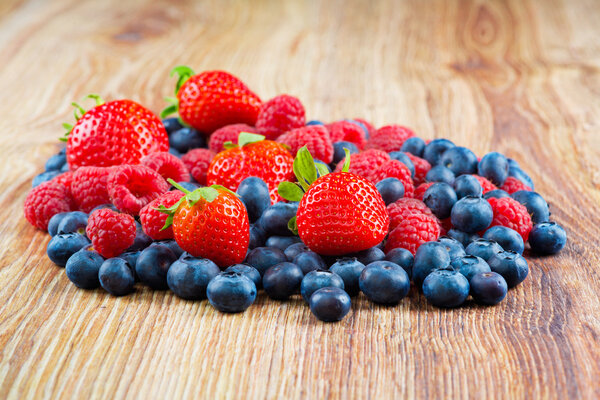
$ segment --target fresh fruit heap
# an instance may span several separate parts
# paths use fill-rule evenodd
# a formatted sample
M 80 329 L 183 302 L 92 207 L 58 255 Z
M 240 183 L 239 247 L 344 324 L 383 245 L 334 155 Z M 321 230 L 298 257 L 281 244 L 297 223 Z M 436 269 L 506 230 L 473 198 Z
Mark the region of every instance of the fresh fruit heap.
M 117 297 L 134 291 L 137 282 L 157 290 L 171 289 L 178 297 L 193 300 L 205 299 L 222 312 L 240 312 L 251 306 L 261 288 L 272 299 L 283 300 L 300 293 L 316 317 L 324 321 L 339 321 L 350 311 L 351 297 L 362 293 L 374 303 L 395 305 L 409 293 L 411 280 L 431 304 L 441 307 L 459 307 L 470 296 L 480 304 L 495 305 L 528 276 L 528 263 L 522 255 L 528 242 L 531 253 L 555 254 L 565 246 L 566 235 L 562 227 L 551 221 L 547 202 L 535 192 L 533 182 L 515 161 L 493 151 L 480 159 L 471 151 L 442 138 L 426 142 L 404 126 L 389 125 L 376 129 L 366 121 L 357 119 L 332 122 L 306 121 L 304 107 L 297 98 L 283 94 L 263 103 L 242 81 L 227 72 L 213 71 L 196 74 L 187 67 L 176 67 L 173 72 L 178 75 L 175 94 L 160 118 L 130 99 L 105 103 L 95 94 L 96 106 L 87 111 L 75 103 L 76 125 L 65 124 L 67 146 L 46 162 L 46 171 L 35 177 L 23 209 L 30 224 L 52 235 L 46 253 L 55 264 L 65 267 L 68 278 L 78 287 L 86 289 L 101 287 Z M 177 111 L 179 118 L 164 118 Z

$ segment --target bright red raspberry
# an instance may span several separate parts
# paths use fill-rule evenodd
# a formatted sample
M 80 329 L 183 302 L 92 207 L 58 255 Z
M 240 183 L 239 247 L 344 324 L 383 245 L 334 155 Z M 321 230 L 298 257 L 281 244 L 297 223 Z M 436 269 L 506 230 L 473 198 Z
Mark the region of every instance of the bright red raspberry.
M 127 214 L 116 212 L 108 208 L 95 210 L 88 218 L 88 224 L 86 228 L 86 234 L 90 239 L 95 250 L 105 258 L 109 258 L 116 257 L 133 244 L 136 236 L 136 227 L 134 218 Z
M 43 183 L 30 190 L 24 202 L 24 213 L 27 220 L 34 226 L 42 230 L 47 230 L 49 220 L 56 214 L 63 212 L 68 212 L 77 210 L 76 201 L 72 198 L 68 189 L 65 185 L 58 183 L 53 180 Z
M 141 164 L 144 165 L 157 172 L 166 180 L 170 178 L 177 182 L 188 182 L 190 179 L 190 175 L 186 166 L 183 161 L 178 158 L 174 155 L 168 152 L 156 152 L 146 156 L 141 160 Z
M 422 201 L 424 196 L 425 191 L 435 183 L 436 182 L 425 182 L 416 187 L 414 194 L 415 198 Z
M 277 96 L 261 105 L 256 123 L 256 127 L 259 133 L 263 135 L 270 140 L 274 140 L 283 134 L 291 130 L 305 126 L 305 110 L 302 104 L 298 98 L 286 94 Z
M 439 222 L 434 216 L 429 215 L 422 213 L 413 213 L 405 216 L 391 232 L 388 236 L 385 248 L 386 253 L 396 248 L 403 248 L 408 250 L 414 255 L 421 244 L 430 241 L 436 241 L 439 237 L 441 232 Z
M 380 150 L 376 150 L 369 150 L 359 153 L 351 155 L 349 172 L 350 172 L 368 179 L 371 176 L 388 161 L 390 160 L 388 153 Z M 334 172 L 340 172 L 342 169 L 345 161 L 344 157 L 337 165 Z
M 120 211 L 133 215 L 138 215 L 141 208 L 168 190 L 170 186 L 159 173 L 143 165 L 123 165 L 113 168 L 109 175 L 107 182 L 107 187 L 110 198 L 112 202 Z
M 181 159 L 195 180 L 202 185 L 206 185 L 208 168 L 215 155 L 213 151 L 206 149 L 194 149 L 183 155 Z
M 490 198 L 488 201 L 492 207 L 494 216 L 490 226 L 494 226 L 498 225 L 507 227 L 512 229 L 519 233 L 526 243 L 530 232 L 532 228 L 532 221 L 526 207 L 510 197 L 506 197 L 504 198 Z
M 68 189 L 70 190 L 73 177 L 73 172 L 69 171 L 66 172 L 61 174 L 52 179 L 53 182 L 58 183 L 64 185 Z
M 388 152 L 399 151 L 406 139 L 415 136 L 414 132 L 410 129 L 399 125 L 389 125 L 377 129 L 371 136 L 365 145 L 365 149 L 379 149 Z
M 397 178 L 403 183 L 405 192 L 403 197 L 413 197 L 415 188 L 411 176 L 411 172 L 405 164 L 397 160 L 388 160 L 377 170 L 367 178 L 374 184 L 386 178 Z
M 328 164 L 333 160 L 333 146 L 328 131 L 324 126 L 318 125 L 311 125 L 294 129 L 278 137 L 276 141 L 285 145 L 289 146 L 291 155 L 295 157 L 297 152 L 301 147 L 306 146 L 314 159 L 323 161 Z
M 532 189 L 528 186 L 516 178 L 511 176 L 508 176 L 502 185 L 501 189 L 505 191 L 510 194 L 512 194 L 518 191 L 524 190 L 525 191 L 532 191 Z
M 255 133 L 259 133 L 257 129 L 247 124 L 240 123 L 236 124 L 228 125 L 218 129 L 212 133 L 209 139 L 209 149 L 215 153 L 215 154 L 225 150 L 224 145 L 227 142 L 232 142 L 233 144 L 237 144 L 239 135 L 242 132 Z
M 388 214 L 390 218 L 390 231 L 400 224 L 401 221 L 412 214 L 425 214 L 437 219 L 431 210 L 422 201 L 415 198 L 404 198 L 399 199 L 395 202 L 387 206 Z
M 349 121 L 342 120 L 325 125 L 328 131 L 332 142 L 345 141 L 355 143 L 360 150 L 366 145 L 366 135 L 363 129 L 358 125 Z
M 363 119 L 358 118 L 354 118 L 353 120 L 363 124 L 367 129 L 368 131 L 368 135 L 371 136 L 376 130 L 373 125 L 369 122 Z
M 168 208 L 172 206 L 180 200 L 185 194 L 177 189 L 163 194 L 149 203 L 140 210 L 140 223 L 141 221 L 143 231 L 154 240 L 174 239 L 173 231 L 171 226 L 164 230 L 161 230 L 165 224 L 167 218 L 167 214 L 158 211 L 157 208 L 162 205 Z
M 426 173 L 427 174 L 431 168 L 431 164 L 426 160 L 420 157 L 414 155 L 410 153 L 406 152 L 405 154 L 410 158 L 414 165 L 415 169 L 415 173 L 413 178 L 415 185 L 419 185 L 425 182 Z
M 71 185 L 71 192 L 80 210 L 87 213 L 97 206 L 111 202 L 107 189 L 107 180 L 112 167 L 104 167 L 87 166 L 79 168 L 73 173 Z
M 478 175 L 473 175 L 479 182 L 482 187 L 483 191 L 483 195 L 484 194 L 490 191 L 498 189 L 499 188 L 486 178 Z

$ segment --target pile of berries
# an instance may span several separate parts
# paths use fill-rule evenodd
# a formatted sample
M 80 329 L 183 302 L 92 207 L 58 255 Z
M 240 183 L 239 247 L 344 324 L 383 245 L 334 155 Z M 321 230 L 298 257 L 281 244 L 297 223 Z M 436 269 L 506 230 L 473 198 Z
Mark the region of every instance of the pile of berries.
M 220 70 L 196 74 L 188 67 L 177 67 L 176 96 L 160 117 L 130 99 L 105 103 L 97 96 L 90 96 L 98 103 L 88 111 L 76 104 L 76 125 L 65 124 L 67 146 L 46 162 L 46 171 L 35 177 L 24 206 L 25 217 L 32 225 L 52 235 L 47 247 L 48 258 L 65 269 L 67 277 L 80 289 L 102 288 L 116 297 L 133 292 L 137 283 L 159 290 L 171 289 L 180 298 L 195 300 L 205 299 L 222 312 L 241 312 L 251 306 L 261 288 L 271 299 L 284 300 L 299 293 L 319 320 L 340 321 L 350 310 L 351 298 L 362 293 L 375 304 L 397 305 L 408 293 L 412 282 L 431 304 L 441 307 L 458 307 L 470 297 L 480 304 L 495 305 L 528 276 L 529 266 L 523 255 L 527 245 L 534 254 L 555 254 L 566 245 L 566 232 L 550 219 L 548 204 L 534 189 L 532 181 L 516 162 L 495 151 L 478 158 L 473 152 L 446 139 L 422 140 L 409 128 L 392 124 L 376 129 L 364 119 L 348 119 L 325 124 L 318 121 L 306 121 L 303 104 L 293 96 L 281 95 L 264 102 L 236 77 Z M 179 118 L 165 118 L 176 111 Z

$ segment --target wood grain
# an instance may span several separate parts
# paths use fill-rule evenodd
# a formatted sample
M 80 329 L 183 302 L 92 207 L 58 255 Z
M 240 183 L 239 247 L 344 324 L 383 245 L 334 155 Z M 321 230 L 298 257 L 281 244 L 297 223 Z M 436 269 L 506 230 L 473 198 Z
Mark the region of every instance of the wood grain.
M 0 398 L 308 398 L 441 398 L 464 399 L 600 398 L 600 249 L 600 3 L 594 0 L 434 1 L 149 1 L 3 0 L 0 5 L 0 202 Z M 470 306 L 456 310 L 433 309 L 414 290 L 398 307 L 384 308 L 358 298 L 349 316 L 339 324 L 318 323 L 299 298 L 283 304 L 261 297 L 245 314 L 221 315 L 204 302 L 185 302 L 166 292 L 153 292 L 143 288 L 126 298 L 113 298 L 100 291 L 78 291 L 44 255 L 48 236 L 28 226 L 22 216 L 22 203 L 33 176 L 42 170 L 45 159 L 56 151 L 61 122 L 71 119 L 70 102 L 94 91 L 109 99 L 129 97 L 160 111 L 174 83 L 167 73 L 176 64 L 192 65 L 196 70 L 225 69 L 243 78 L 264 100 L 282 92 L 300 96 L 311 118 L 365 117 L 378 125 L 398 122 L 414 128 L 423 138 L 447 137 L 482 154 L 494 148 L 518 160 L 551 205 L 552 217 L 566 228 L 570 239 L 563 253 L 551 258 L 530 258 L 530 277 L 496 308 Z

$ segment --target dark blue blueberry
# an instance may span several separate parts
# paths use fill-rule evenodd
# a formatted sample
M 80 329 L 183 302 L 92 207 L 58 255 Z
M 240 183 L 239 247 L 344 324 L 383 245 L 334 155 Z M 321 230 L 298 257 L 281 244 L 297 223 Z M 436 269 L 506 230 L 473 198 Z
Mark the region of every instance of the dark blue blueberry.
M 468 196 L 457 201 L 451 211 L 451 222 L 454 228 L 461 231 L 469 233 L 477 232 L 486 229 L 491 223 L 493 219 L 493 211 L 490 204 L 484 199 L 480 197 Z
M 415 171 L 415 167 L 414 164 L 411 159 L 407 156 L 405 152 L 399 151 L 395 151 L 389 153 L 390 158 L 401 162 L 407 166 L 411 173 L 411 177 L 414 178 Z
M 443 236 L 438 239 L 438 242 L 444 245 L 452 261 L 455 258 L 464 256 L 466 255 L 463 244 L 459 241 L 453 238 L 447 236 Z
M 465 174 L 472 174 L 477 172 L 478 162 L 477 156 L 468 148 L 456 146 L 450 148 L 441 155 L 440 164 L 445 166 L 453 172 L 457 176 Z
M 111 258 L 104 261 L 99 270 L 98 275 L 100 284 L 104 290 L 114 296 L 121 296 L 126 295 L 132 292 L 134 288 L 135 280 L 131 266 L 124 260 L 120 258 Z
M 184 127 L 176 116 L 171 118 L 167 118 L 162 120 L 162 122 L 168 135 Z
M 331 173 L 332 172 L 330 167 L 327 164 L 320 160 L 314 160 L 315 166 L 318 164 L 322 165 L 327 172 L 327 173 Z M 318 177 L 322 176 L 318 168 L 317 169 L 317 177 Z
M 324 125 L 324 123 L 320 121 L 316 120 L 311 120 L 306 123 L 307 126 L 314 125 Z
M 46 171 L 34 177 L 32 181 L 32 188 L 38 186 L 43 183 L 49 181 L 54 178 L 62 174 L 61 173 L 60 171 Z
M 549 220 L 550 216 L 548 205 L 541 195 L 535 192 L 521 190 L 523 191 L 518 191 L 512 194 L 511 197 L 516 200 L 527 208 L 528 213 L 529 213 L 534 224 L 538 224 Z
M 522 254 L 524 250 L 524 243 L 522 238 L 520 234 L 514 230 L 507 227 L 501 226 L 492 226 L 483 234 L 483 238 L 497 242 L 504 250 L 508 250 L 516 252 Z
M 60 171 L 61 173 L 68 172 L 70 169 L 68 163 L 66 163 L 61 167 Z
M 369 264 L 376 261 L 380 261 L 385 259 L 385 253 L 377 245 L 368 249 L 346 255 L 349 257 L 355 257 L 359 261 L 365 265 Z
M 444 244 L 437 242 L 426 242 L 419 247 L 415 255 L 413 267 L 413 280 L 418 287 L 421 287 L 424 279 L 434 270 L 447 268 L 450 264 L 450 256 Z
M 370 300 L 376 303 L 392 305 L 397 303 L 408 294 L 410 287 L 410 281 L 408 275 L 404 269 L 397 264 L 387 261 L 377 261 L 366 266 L 363 270 L 359 278 L 359 285 L 360 289 L 366 296 Z
M 150 245 L 154 241 L 144 232 L 140 223 L 136 221 L 136 236 L 133 244 L 125 251 L 139 251 L 144 249 Z
M 92 209 L 89 214 L 91 214 L 95 211 L 101 209 L 103 209 L 107 208 L 117 212 L 119 212 L 119 210 L 112 204 L 103 204 L 98 206 L 97 206 Z
M 310 308 L 312 313 L 318 319 L 325 322 L 333 322 L 340 321 L 349 312 L 351 305 L 351 301 L 349 295 L 342 289 L 334 287 L 326 287 L 318 290 L 310 297 Z
M 58 227 L 63 218 L 69 214 L 69 212 L 61 212 L 63 213 L 58 213 L 52 216 L 48 224 L 48 232 L 51 236 L 55 236 L 58 232 Z
M 527 276 L 529 271 L 528 264 L 524 257 L 516 252 L 508 251 L 503 251 L 491 257 L 488 261 L 488 263 L 492 271 L 501 275 L 505 279 L 508 286 L 510 288 L 514 287 L 523 281 Z
M 450 148 L 455 147 L 454 143 L 446 139 L 435 139 L 425 146 L 423 153 L 423 158 L 425 159 L 433 166 L 437 165 L 440 161 L 443 153 Z
M 457 271 L 451 270 L 436 270 L 427 276 L 422 285 L 423 292 L 427 300 L 433 305 L 439 307 L 447 307 L 447 308 L 460 306 L 468 297 L 470 288 L 468 280 L 461 274 Z
M 78 233 L 85 236 L 85 231 L 87 224 L 88 218 L 88 214 L 80 211 L 74 211 L 66 214 L 61 220 L 58 226 L 57 230 L 57 234 L 72 233 Z
M 49 158 L 45 164 L 45 170 L 48 171 L 60 171 L 62 168 L 66 163 L 66 154 L 62 153 L 64 154 L 59 153 L 54 155 Z
M 176 258 L 177 258 L 181 257 L 184 252 L 175 240 L 162 240 L 164 241 L 155 242 L 155 244 L 160 244 L 167 247 L 175 254 Z
M 141 252 L 136 262 L 135 270 L 141 282 L 154 289 L 159 290 L 163 290 L 168 288 L 167 281 L 167 273 L 171 264 L 175 262 L 178 258 L 174 252 L 167 246 L 160 242 L 152 244 Z
M 308 304 L 313 293 L 321 288 L 330 287 L 336 287 L 344 290 L 344 282 L 342 278 L 333 272 L 325 270 L 314 270 L 306 274 L 303 278 L 301 284 L 301 295 Z
M 169 288 L 179 297 L 190 300 L 197 300 L 206 298 L 207 287 L 210 281 L 220 273 L 220 269 L 213 261 L 203 258 L 197 258 L 185 253 L 179 259 L 172 263 L 167 273 L 167 283 Z
M 51 261 L 59 266 L 64 267 L 70 257 L 84 247 L 90 244 L 89 240 L 83 235 L 76 233 L 67 233 L 63 234 L 57 234 L 51 239 L 47 246 L 47 254 Z
M 529 243 L 533 251 L 540 254 L 553 254 L 557 253 L 565 246 L 567 238 L 565 230 L 559 225 L 553 222 L 544 222 L 534 226 L 529 235 Z
M 218 310 L 222 312 L 232 313 L 243 312 L 256 300 L 257 290 L 255 284 L 245 275 L 234 272 L 222 272 L 209 282 L 207 289 L 207 296 L 210 303 Z
M 141 251 L 128 251 L 118 255 L 118 258 L 121 258 L 128 262 L 134 273 L 134 277 L 136 278 L 136 281 L 139 281 L 139 278 L 135 272 L 135 267 L 137 263 L 137 260 Z
M 359 282 L 359 278 L 365 266 L 364 264 L 359 261 L 354 257 L 346 257 L 339 259 L 331 266 L 329 270 L 341 277 L 344 283 L 344 290 L 351 296 L 356 296 L 360 291 Z
M 380 181 L 376 184 L 376 187 L 383 199 L 385 204 L 388 205 L 403 197 L 404 195 L 404 187 L 403 182 L 396 178 L 390 177 L 391 178 L 386 178 Z
M 270 298 L 278 300 L 285 300 L 299 290 L 304 275 L 300 267 L 295 264 L 288 262 L 282 262 L 271 267 L 263 274 L 263 287 Z
M 257 247 L 249 252 L 244 262 L 257 269 L 262 277 L 268 269 L 273 266 L 284 262 L 288 260 L 284 252 L 280 248 L 266 247 Z
M 196 130 L 192 128 L 185 127 L 175 131 L 169 136 L 169 141 L 170 147 L 175 149 L 181 153 L 186 153 L 190 150 L 195 148 L 199 148 L 206 147 L 206 141 L 204 137 L 201 133 Z
M 254 282 L 257 289 L 262 288 L 262 278 L 259 272 L 254 267 L 244 264 L 236 264 L 227 268 L 224 272 L 236 272 L 243 275 L 247 277 Z
M 509 167 L 507 158 L 503 154 L 496 152 L 492 152 L 485 155 L 478 164 L 478 174 L 486 178 L 499 187 L 503 184 L 508 175 L 508 171 Z
M 446 167 L 442 165 L 436 165 L 430 169 L 427 173 L 425 178 L 427 182 L 443 182 L 452 185 L 455 179 L 455 175 L 451 170 Z
M 250 250 L 259 247 L 264 247 L 266 239 L 266 234 L 262 228 L 257 224 L 251 224 L 249 233 L 250 231 L 249 248 Z
M 312 251 L 305 251 L 298 254 L 294 257 L 292 262 L 301 268 L 303 274 L 307 274 L 312 271 L 319 269 L 326 269 L 327 265 L 320 255 Z
M 483 195 L 484 199 L 495 198 L 499 198 L 510 197 L 510 193 L 509 195 L 506 191 L 500 189 L 496 189 L 487 192 Z
M 278 202 L 267 207 L 263 212 L 258 222 L 268 236 L 272 236 L 276 235 L 281 236 L 290 236 L 294 234 L 288 229 L 288 223 L 291 218 L 295 216 L 298 208 L 298 203 L 295 202 L 291 203 Z
M 466 255 L 461 257 L 456 258 L 451 261 L 451 265 L 453 269 L 459 272 L 463 275 L 470 281 L 474 275 L 479 273 L 490 272 L 491 270 L 489 266 L 486 261 L 479 257 L 470 255 Z
M 182 181 L 177 183 L 185 189 L 191 192 L 192 192 L 200 187 L 201 186 L 195 183 Z M 172 187 L 171 186 L 171 190 L 173 190 L 176 188 Z
M 345 153 L 344 148 L 347 148 L 350 152 L 350 154 L 355 154 L 359 152 L 358 147 L 353 143 L 345 141 L 341 141 L 333 143 L 334 152 L 332 165 L 338 163 L 345 158 Z
M 172 147 L 170 147 L 168 151 L 171 154 L 177 157 L 177 158 L 181 158 L 183 154 L 176 149 Z
M 512 166 L 509 166 L 508 175 L 513 177 L 517 179 L 523 183 L 528 186 L 533 190 L 534 188 L 534 184 L 532 180 L 528 174 L 524 172 L 521 168 Z
M 467 254 L 479 257 L 483 259 L 487 262 L 491 257 L 503 251 L 502 247 L 497 243 L 493 241 L 486 239 L 476 239 L 469 244 L 465 249 L 465 251 Z
M 424 140 L 418 137 L 411 137 L 406 140 L 403 144 L 400 150 L 403 152 L 407 152 L 419 157 L 422 157 L 426 145 Z
M 270 236 L 266 241 L 265 246 L 270 247 L 274 247 L 279 249 L 284 250 L 291 245 L 296 243 L 300 243 L 301 239 L 297 236 Z
M 480 236 L 476 233 L 468 233 L 452 228 L 454 229 L 450 229 L 447 233 L 447 236 L 454 239 L 458 241 L 465 247 L 470 243 L 475 240 L 480 238 Z
M 444 219 L 450 216 L 452 208 L 457 201 L 457 196 L 453 188 L 448 184 L 439 182 L 432 185 L 426 190 L 423 197 L 423 201 L 439 219 Z
M 100 284 L 98 276 L 100 268 L 104 261 L 104 259 L 101 255 L 94 251 L 87 250 L 86 248 L 82 248 L 82 249 L 73 254 L 68 260 L 65 267 L 65 271 L 68 278 L 72 282 L 78 287 L 84 289 L 93 289 L 99 287 Z
M 271 204 L 271 200 L 267 184 L 261 179 L 257 177 L 248 177 L 241 182 L 237 189 L 237 193 L 247 209 L 250 222 L 253 223 L 259 219 L 263 213 Z
M 295 243 L 287 247 L 284 251 L 285 254 L 288 260 L 293 260 L 299 253 L 309 251 L 311 250 L 303 243 L 301 242 L 298 243 Z
M 473 276 L 470 281 L 470 292 L 474 299 L 479 303 L 489 305 L 495 305 L 502 301 L 506 296 L 508 287 L 506 281 L 500 274 L 493 272 L 483 272 L 485 273 L 480 273 Z
M 458 199 L 468 196 L 481 197 L 483 192 L 482 187 L 478 180 L 474 176 L 470 175 L 461 175 L 455 179 L 453 183 L 453 187 L 456 193 Z
M 407 273 L 410 279 L 412 279 L 412 273 L 414 261 L 414 257 L 411 252 L 405 249 L 401 248 L 393 249 L 386 254 L 385 260 L 392 262 L 402 267 Z

